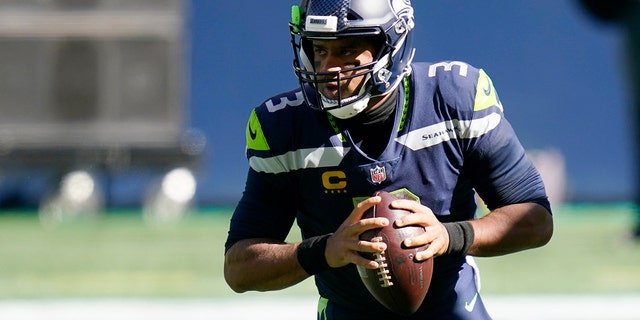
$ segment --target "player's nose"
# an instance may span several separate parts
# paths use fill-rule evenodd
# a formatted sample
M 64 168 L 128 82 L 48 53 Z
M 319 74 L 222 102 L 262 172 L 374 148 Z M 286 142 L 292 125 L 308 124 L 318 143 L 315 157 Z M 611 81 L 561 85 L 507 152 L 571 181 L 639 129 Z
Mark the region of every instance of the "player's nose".
M 342 66 L 340 60 L 335 55 L 331 54 L 330 54 L 325 57 L 321 58 L 317 63 L 317 71 L 322 72 L 338 72 L 342 70 Z

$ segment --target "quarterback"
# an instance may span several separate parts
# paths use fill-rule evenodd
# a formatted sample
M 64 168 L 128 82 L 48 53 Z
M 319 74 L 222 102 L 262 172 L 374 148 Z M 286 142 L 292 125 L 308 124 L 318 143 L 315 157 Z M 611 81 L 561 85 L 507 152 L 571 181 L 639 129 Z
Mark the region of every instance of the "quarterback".
M 485 71 L 460 61 L 413 62 L 414 50 L 412 39 L 415 23 L 410 0 L 303 0 L 301 4 L 293 7 L 290 28 L 294 70 L 300 84 L 299 88 L 273 96 L 251 111 L 246 129 L 247 155 L 249 167 L 244 193 L 233 215 L 226 244 L 224 272 L 227 283 L 235 292 L 280 290 L 313 276 L 318 290 L 318 319 L 491 319 L 480 297 L 480 274 L 473 260 L 474 256 L 487 257 L 508 254 L 545 245 L 551 238 L 553 230 L 551 210 L 540 175 L 530 161 L 504 114 L 504 110 L 492 81 Z M 384 252 L 385 243 L 358 240 L 361 233 L 390 224 L 423 226 L 426 233 L 403 241 L 406 247 L 427 247 L 414 257 L 418 262 L 434 258 L 433 278 L 424 302 L 415 314 L 405 317 L 393 314 L 371 296 L 358 276 L 357 266 L 375 270 L 379 263 L 365 258 L 357 252 Z M 413 213 L 395 221 L 379 218 L 361 219 L 363 212 L 382 200 L 370 195 L 379 190 L 404 192 L 414 198 L 397 200 L 393 205 Z M 295 223 L 299 227 L 303 241 L 289 244 L 284 240 Z M 476 194 L 484 201 L 490 210 L 488 214 L 477 217 Z

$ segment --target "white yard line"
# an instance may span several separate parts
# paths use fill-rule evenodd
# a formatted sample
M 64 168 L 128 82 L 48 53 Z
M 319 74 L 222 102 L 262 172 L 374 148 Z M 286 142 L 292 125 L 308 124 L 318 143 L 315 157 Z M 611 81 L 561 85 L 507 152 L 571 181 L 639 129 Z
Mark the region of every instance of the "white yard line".
M 7 320 L 199 320 L 251 320 L 255 319 L 268 320 L 314 320 L 317 298 L 312 296 L 291 297 L 287 296 L 271 296 L 264 298 L 253 296 L 246 298 L 238 296 L 233 298 L 187 299 L 116 299 L 0 300 L 0 319 Z M 495 320 L 508 320 L 512 319 L 525 320 L 621 320 L 640 319 L 640 294 L 631 295 L 539 295 L 484 296 L 484 302 Z

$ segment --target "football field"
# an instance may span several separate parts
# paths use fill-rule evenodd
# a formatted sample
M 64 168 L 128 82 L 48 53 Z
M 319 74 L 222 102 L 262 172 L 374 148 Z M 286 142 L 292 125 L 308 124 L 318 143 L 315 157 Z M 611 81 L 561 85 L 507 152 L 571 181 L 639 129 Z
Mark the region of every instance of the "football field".
M 0 301 L 0 318 L 18 320 L 181 320 L 209 320 L 213 319 L 228 320 L 315 320 L 316 297 L 310 295 L 299 297 L 245 297 L 210 299 L 86 299 Z M 502 296 L 489 295 L 484 298 L 486 305 L 494 320 L 625 320 L 640 319 L 640 295 L 524 295 Z
M 55 226 L 41 224 L 33 212 L 0 212 L 0 319 L 50 320 L 67 319 L 279 319 L 315 319 L 316 299 L 312 282 L 308 280 L 294 287 L 279 292 L 235 294 L 225 284 L 222 275 L 223 246 L 230 213 L 229 208 L 212 208 L 191 214 L 179 223 L 170 225 L 148 225 L 136 211 L 106 213 L 101 217 L 69 222 Z M 605 205 L 572 205 L 555 208 L 555 238 L 545 247 L 502 257 L 477 259 L 482 273 L 482 291 L 484 302 L 495 319 L 640 319 L 640 244 L 629 240 L 628 233 L 633 220 L 631 208 L 625 204 Z M 299 233 L 293 232 L 290 237 L 296 239 Z

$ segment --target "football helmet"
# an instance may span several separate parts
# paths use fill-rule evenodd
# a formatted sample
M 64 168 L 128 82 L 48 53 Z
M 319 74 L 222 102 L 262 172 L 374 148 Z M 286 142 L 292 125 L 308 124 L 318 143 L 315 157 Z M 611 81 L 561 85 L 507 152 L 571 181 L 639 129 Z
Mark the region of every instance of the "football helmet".
M 308 105 L 315 109 L 324 110 L 341 119 L 351 118 L 365 109 L 371 97 L 383 95 L 395 89 L 406 75 L 412 71 L 410 66 L 415 50 L 412 43 L 412 37 L 414 26 L 413 9 L 409 0 L 302 0 L 300 6 L 292 6 L 292 20 L 289 25 L 294 56 L 293 66 Z M 334 72 L 317 72 L 314 67 L 314 63 L 312 43 L 313 39 L 328 40 L 352 36 L 378 38 L 380 46 L 372 62 Z M 337 82 L 362 76 L 366 79 L 359 92 L 350 96 L 343 96 L 341 90 L 338 89 L 337 99 L 330 99 L 321 94 L 317 85 L 321 83 Z M 315 90 L 315 98 L 309 94 Z

